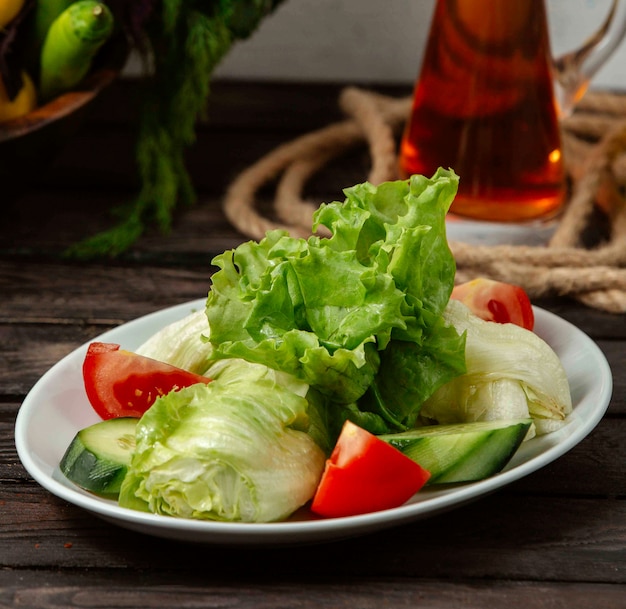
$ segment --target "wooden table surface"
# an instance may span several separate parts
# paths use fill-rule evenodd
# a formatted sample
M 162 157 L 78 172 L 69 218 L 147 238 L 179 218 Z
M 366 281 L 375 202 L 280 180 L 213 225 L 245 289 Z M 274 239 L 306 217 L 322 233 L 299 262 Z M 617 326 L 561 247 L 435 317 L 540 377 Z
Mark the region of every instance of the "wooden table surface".
M 40 376 L 67 353 L 106 330 L 153 311 L 207 295 L 212 256 L 245 240 L 224 219 L 219 204 L 227 184 L 244 168 L 278 144 L 339 117 L 336 102 L 339 86 L 215 83 L 207 123 L 202 126 L 188 160 L 200 197 L 199 204 L 179 213 L 174 230 L 166 237 L 151 231 L 118 261 L 70 262 L 60 256 L 66 246 L 110 223 L 109 209 L 132 198 L 137 186 L 133 164 L 134 84 L 118 83 L 103 96 L 89 119 L 43 177 L 19 201 L 3 202 L 0 234 L 0 607 L 38 608 L 77 607 L 311 608 L 315 607 L 404 608 L 412 607 L 603 608 L 626 607 L 626 326 L 624 317 L 599 312 L 558 297 L 536 303 L 574 323 L 598 343 L 614 372 L 614 393 L 606 416 L 588 437 L 559 460 L 495 493 L 447 513 L 380 532 L 331 543 L 284 547 L 225 547 L 169 541 L 118 528 L 49 493 L 32 480 L 19 461 L 14 444 L 14 422 L 22 400 Z M 313 179 L 307 193 L 313 201 L 342 199 L 341 189 L 365 179 L 368 163 L 366 150 L 356 150 Z

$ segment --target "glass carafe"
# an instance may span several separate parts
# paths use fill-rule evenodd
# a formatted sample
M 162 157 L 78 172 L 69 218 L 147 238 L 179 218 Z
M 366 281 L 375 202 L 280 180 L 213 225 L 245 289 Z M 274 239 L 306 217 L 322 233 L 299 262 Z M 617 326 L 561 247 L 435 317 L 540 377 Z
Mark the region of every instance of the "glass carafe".
M 626 26 L 626 1 L 614 0 L 604 24 L 580 49 L 558 58 L 552 58 L 544 0 L 437 0 L 421 69 L 414 92 L 412 113 L 407 123 L 400 150 L 400 173 L 405 177 L 415 173 L 430 175 L 440 166 L 453 168 L 460 177 L 459 191 L 451 210 L 454 214 L 479 220 L 516 222 L 554 217 L 564 202 L 565 186 L 559 119 L 571 111 L 586 89 L 591 78 L 622 40 Z

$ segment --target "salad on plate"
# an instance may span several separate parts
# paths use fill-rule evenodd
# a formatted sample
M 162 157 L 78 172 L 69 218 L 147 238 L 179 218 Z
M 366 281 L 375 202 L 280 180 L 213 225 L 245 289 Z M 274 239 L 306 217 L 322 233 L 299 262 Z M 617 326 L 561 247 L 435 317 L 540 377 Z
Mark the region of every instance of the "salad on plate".
M 82 366 L 87 399 L 102 420 L 78 432 L 60 461 L 61 472 L 81 488 L 117 500 L 122 507 L 175 517 L 236 522 L 271 522 L 285 519 L 305 505 L 320 518 L 341 517 L 387 509 L 403 504 L 424 486 L 457 484 L 484 479 L 502 470 L 523 442 L 561 427 L 573 407 L 567 377 L 555 351 L 533 332 L 533 311 L 525 291 L 514 286 L 481 278 L 455 287 L 455 262 L 446 239 L 445 218 L 459 183 L 453 171 L 441 169 L 431 178 L 417 176 L 376 186 L 366 183 L 345 189 L 345 201 L 321 205 L 314 217 L 313 231 L 324 225 L 331 237 L 295 238 L 280 230 L 269 231 L 261 242 L 247 242 L 216 257 L 206 307 L 162 329 L 132 353 L 119 344 L 91 343 Z

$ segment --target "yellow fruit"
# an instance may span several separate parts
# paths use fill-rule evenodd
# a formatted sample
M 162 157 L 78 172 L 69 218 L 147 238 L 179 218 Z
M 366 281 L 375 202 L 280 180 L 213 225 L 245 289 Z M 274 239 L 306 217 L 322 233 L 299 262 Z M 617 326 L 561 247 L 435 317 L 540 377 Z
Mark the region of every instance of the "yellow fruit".
M 26 72 L 22 72 L 23 81 L 23 85 L 17 96 L 13 100 L 9 100 L 9 98 L 2 80 L 0 78 L 0 122 L 4 122 L 23 115 L 27 114 L 36 107 L 36 90 L 33 82 Z
M 0 29 L 4 28 L 7 25 L 15 18 L 20 11 L 24 3 L 24 0 L 0 0 Z

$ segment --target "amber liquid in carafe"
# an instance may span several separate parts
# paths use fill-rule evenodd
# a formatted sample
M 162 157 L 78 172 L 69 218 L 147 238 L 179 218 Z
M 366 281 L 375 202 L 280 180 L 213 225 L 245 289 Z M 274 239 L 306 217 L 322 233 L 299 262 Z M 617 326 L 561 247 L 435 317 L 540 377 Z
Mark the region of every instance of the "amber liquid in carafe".
M 451 208 L 452 213 L 481 220 L 518 221 L 549 217 L 557 213 L 564 199 L 564 173 L 556 105 L 554 101 L 546 17 L 543 2 L 539 0 L 441 0 L 437 3 L 420 76 L 415 88 L 412 112 L 401 144 L 400 171 L 403 176 L 414 174 L 432 175 L 439 166 L 452 168 L 460 177 L 459 192 Z

